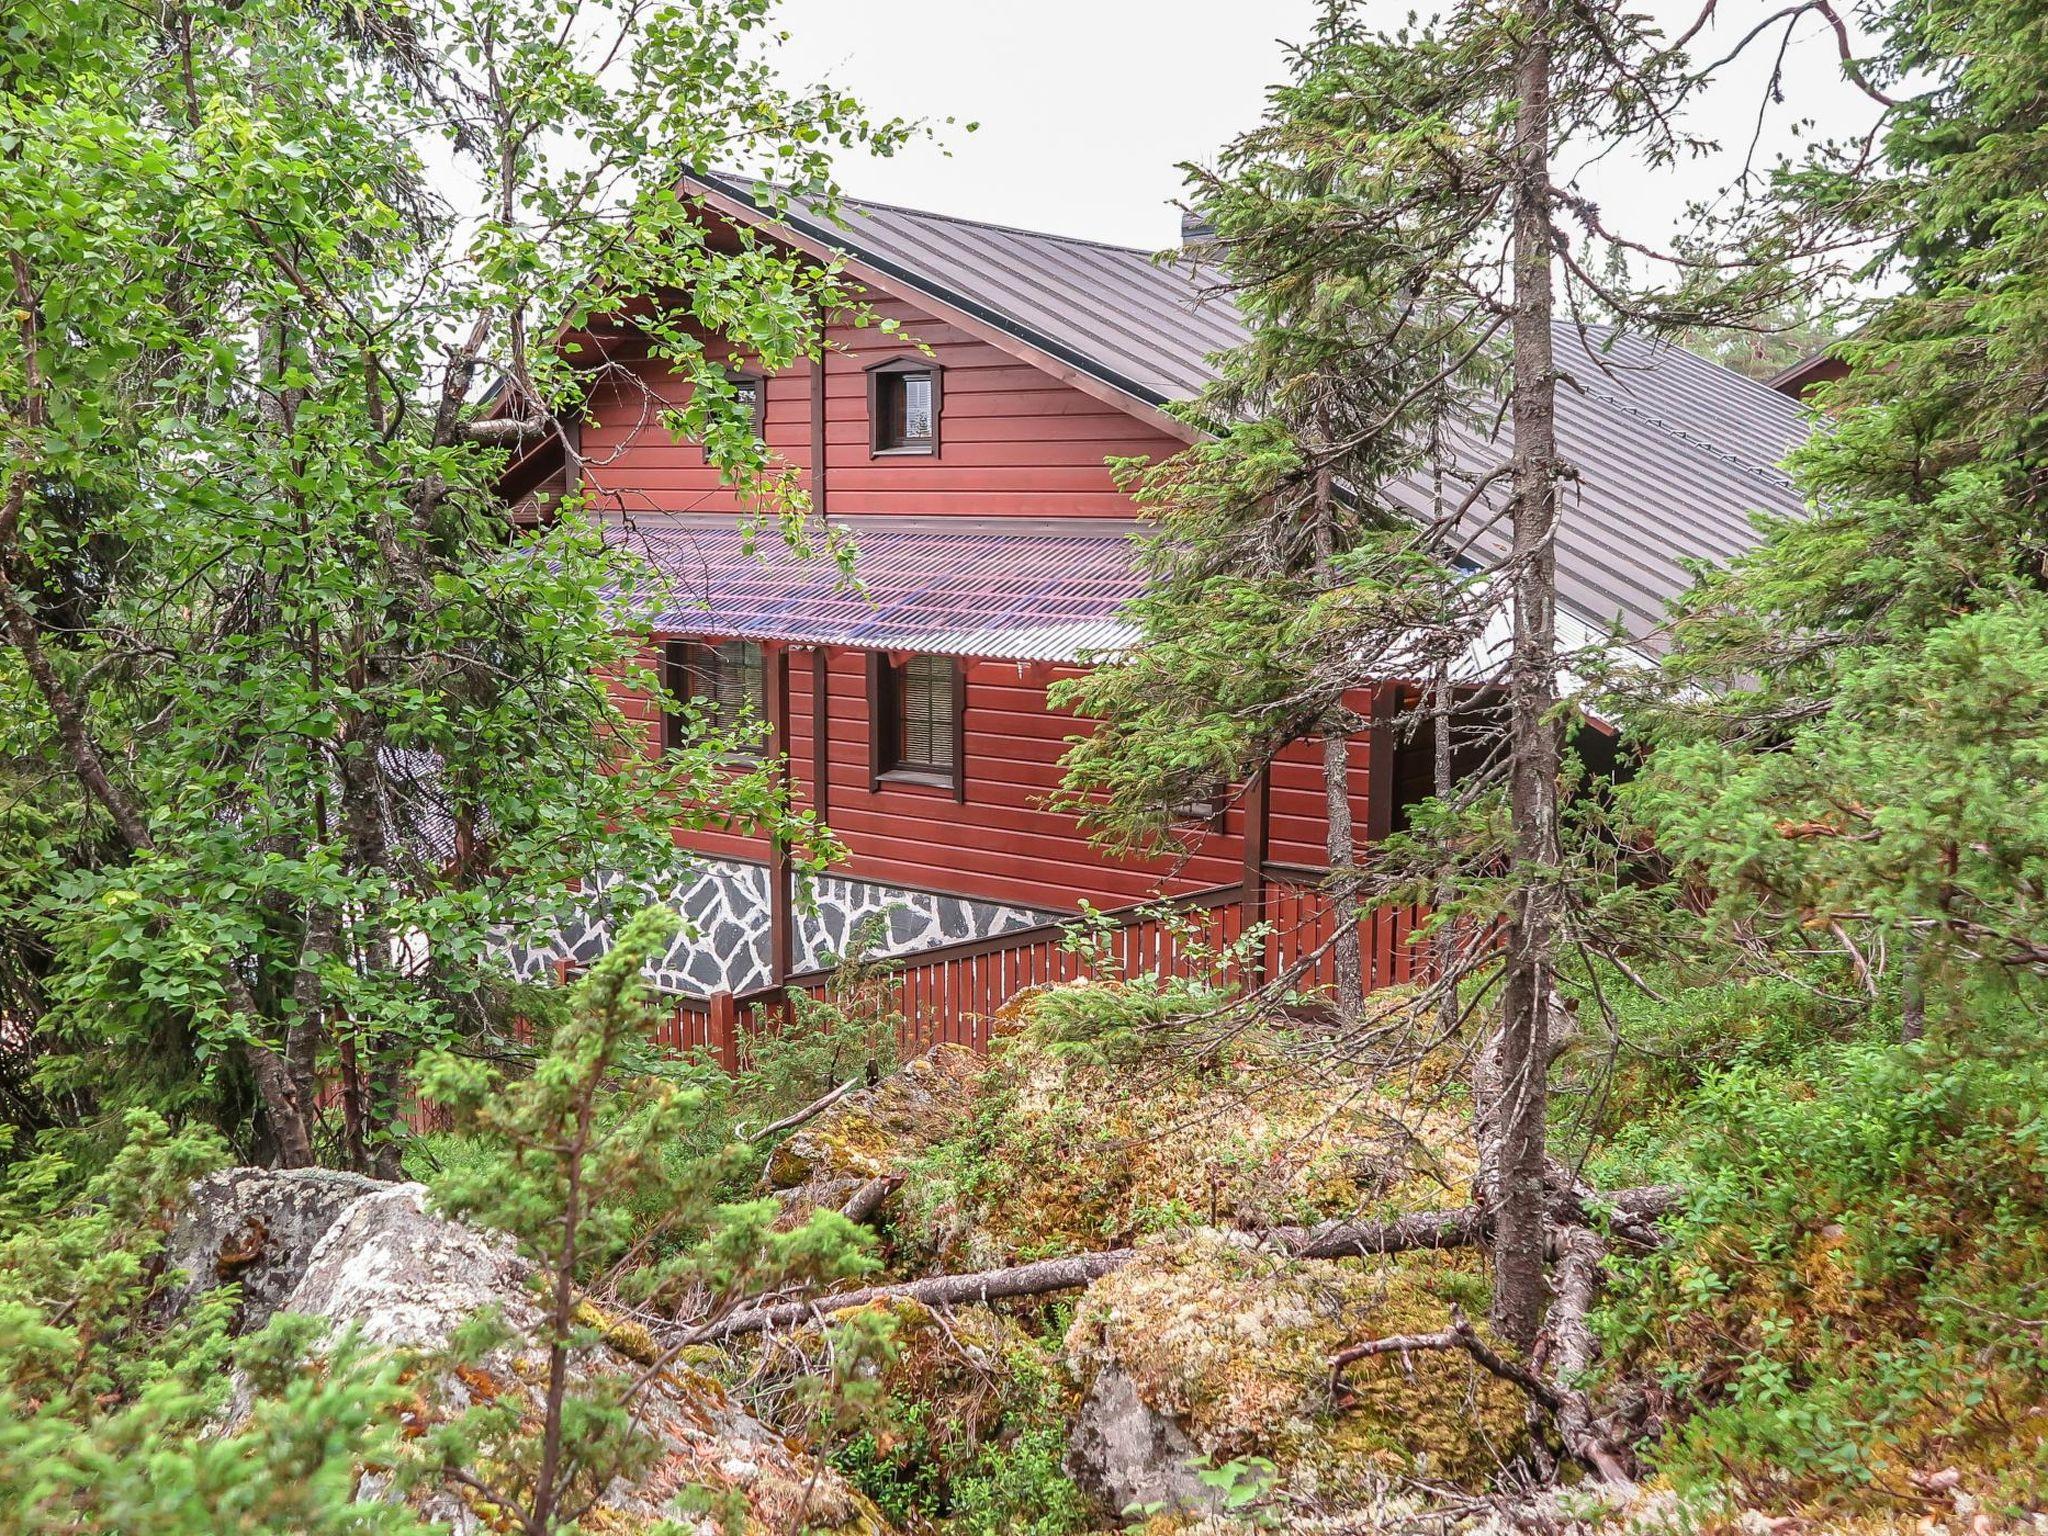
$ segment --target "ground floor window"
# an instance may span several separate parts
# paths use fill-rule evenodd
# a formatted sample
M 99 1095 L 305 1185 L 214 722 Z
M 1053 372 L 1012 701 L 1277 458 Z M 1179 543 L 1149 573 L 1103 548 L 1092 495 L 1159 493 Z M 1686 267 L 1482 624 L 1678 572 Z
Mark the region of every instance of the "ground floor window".
M 955 658 L 923 655 L 896 661 L 878 654 L 870 662 L 871 698 L 874 726 L 873 757 L 875 777 L 932 783 L 959 790 L 962 786 L 963 761 L 964 667 Z
M 664 746 L 675 751 L 703 733 L 727 737 L 744 744 L 744 756 L 758 755 L 758 733 L 767 712 L 763 655 L 759 643 L 744 641 L 710 642 L 680 640 L 668 642 L 664 654 L 664 686 L 669 703 L 664 722 Z M 687 701 L 690 714 L 680 706 Z

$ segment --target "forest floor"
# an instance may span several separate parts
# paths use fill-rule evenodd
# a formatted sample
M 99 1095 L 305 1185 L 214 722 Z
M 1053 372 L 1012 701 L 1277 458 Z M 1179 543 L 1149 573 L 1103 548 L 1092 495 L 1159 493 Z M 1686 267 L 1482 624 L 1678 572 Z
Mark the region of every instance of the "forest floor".
M 1626 1448 L 1632 1483 L 1615 1490 L 1573 1465 L 1552 1411 L 1466 1350 L 1387 1348 L 1333 1370 L 1335 1357 L 1378 1339 L 1440 1335 L 1466 1318 L 1483 1341 L 1489 1296 L 1482 1256 L 1472 1245 L 1323 1259 L 1274 1236 L 1468 1206 L 1474 1164 L 1463 1053 L 1450 1046 L 1409 1058 L 1307 1025 L 1220 1029 L 1209 997 L 1100 982 L 1033 995 L 1016 1006 L 987 1061 L 943 1047 L 771 1138 L 759 1179 L 794 1222 L 819 1205 L 845 1210 L 873 1231 L 886 1287 L 1033 1267 L 1045 1287 L 984 1306 L 956 1288 L 937 1306 L 897 1294 L 690 1346 L 684 1355 L 768 1423 L 822 1456 L 906 1533 L 1063 1536 L 1098 1530 L 1373 1530 L 1600 1527 L 1664 1531 L 2048 1531 L 2048 1063 L 2031 1024 L 1989 1017 L 1906 1048 L 1863 1014 L 1795 984 L 1706 982 L 1628 1003 L 1620 1039 L 1579 1040 L 1560 1062 L 1556 1148 L 1595 1189 L 1675 1185 L 1684 1191 L 1649 1243 L 1610 1243 L 1590 1321 L 1598 1367 L 1570 1382 Z M 838 1331 L 853 1326 L 886 1341 L 854 1392 L 828 1392 Z M 1381 996 L 1375 1017 L 1395 1023 L 1403 998 Z

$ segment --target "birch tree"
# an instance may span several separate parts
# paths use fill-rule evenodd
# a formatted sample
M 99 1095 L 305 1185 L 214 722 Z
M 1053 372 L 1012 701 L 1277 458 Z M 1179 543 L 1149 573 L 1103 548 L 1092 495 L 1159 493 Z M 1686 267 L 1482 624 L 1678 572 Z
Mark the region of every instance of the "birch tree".
M 815 848 L 818 829 L 791 818 L 773 773 L 724 774 L 717 744 L 649 761 L 604 689 L 639 653 L 628 599 L 643 580 L 565 497 L 558 522 L 535 543 L 514 544 L 494 487 L 510 459 L 555 445 L 575 472 L 582 399 L 596 381 L 640 377 L 612 353 L 628 317 L 649 351 L 699 387 L 681 410 L 648 404 L 800 535 L 802 498 L 766 457 L 725 377 L 728 347 L 783 367 L 813 343 L 820 304 L 859 304 L 831 272 L 752 240 L 721 248 L 671 186 L 687 165 L 750 168 L 829 205 L 831 151 L 902 140 L 837 90 L 784 90 L 762 60 L 774 37 L 768 0 L 474 0 L 417 6 L 253 0 L 128 9 L 63 2 L 17 10 L 0 46 L 0 272 L 10 318 L 0 341 L 0 677 L 11 778 L 87 829 L 70 858 L 48 837 L 11 837 L 0 854 L 42 888 L 29 916 L 49 997 L 44 1068 L 108 1109 L 135 1095 L 219 1118 L 250 1154 L 395 1169 L 393 1122 L 413 1055 L 496 1027 L 494 942 L 547 933 L 600 872 L 673 878 L 669 827 L 689 800 Z

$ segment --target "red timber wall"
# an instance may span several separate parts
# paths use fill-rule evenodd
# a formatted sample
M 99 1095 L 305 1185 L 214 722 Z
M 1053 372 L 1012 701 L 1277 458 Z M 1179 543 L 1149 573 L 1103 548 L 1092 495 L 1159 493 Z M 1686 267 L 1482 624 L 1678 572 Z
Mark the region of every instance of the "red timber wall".
M 983 661 L 970 665 L 965 719 L 967 787 L 963 804 L 942 788 L 869 781 L 869 713 L 864 655 L 844 650 L 827 656 L 827 820 L 851 851 L 842 874 L 1054 910 L 1120 905 L 1235 880 L 1243 870 L 1243 811 L 1234 804 L 1190 855 L 1170 862 L 1114 861 L 1089 846 L 1076 822 L 1043 807 L 1057 787 L 1065 738 L 1085 727 L 1047 706 L 1047 684 L 1075 669 Z M 939 452 L 935 456 L 872 457 L 865 366 L 917 352 L 909 342 L 848 325 L 831 325 L 824 380 L 825 508 L 833 518 L 889 516 L 971 520 L 978 532 L 1005 518 L 1026 530 L 1041 518 L 1134 520 L 1137 509 L 1115 484 L 1105 461 L 1113 457 L 1170 455 L 1182 445 L 1166 432 L 897 299 L 881 298 L 876 309 L 929 348 L 943 373 Z M 594 396 L 581 441 L 586 487 L 599 511 L 641 518 L 744 510 L 697 445 L 672 439 L 657 414 L 687 396 L 665 364 L 617 349 L 614 374 Z M 1319 747 L 1306 741 L 1289 748 L 1271 775 L 1268 858 L 1282 864 L 1323 864 L 1325 828 Z M 806 363 L 764 381 L 764 435 L 771 452 L 814 485 L 813 366 Z M 816 805 L 815 654 L 797 647 L 790 652 L 790 757 L 805 803 Z M 709 826 L 686 836 L 685 844 L 713 856 L 766 859 L 761 841 Z M 1367 834 L 1371 751 L 1362 739 L 1352 751 L 1353 810 L 1361 840 Z M 626 701 L 657 751 L 660 726 L 649 700 Z
M 911 783 L 871 784 L 869 704 L 864 653 L 841 650 L 826 657 L 827 702 L 825 818 L 850 852 L 836 872 L 860 878 L 1053 910 L 1117 906 L 1217 886 L 1242 877 L 1245 808 L 1229 803 L 1219 829 L 1194 839 L 1190 852 L 1170 860 L 1116 859 L 1091 846 L 1076 820 L 1045 805 L 1059 786 L 1065 741 L 1087 725 L 1047 704 L 1048 682 L 1079 670 L 982 661 L 968 666 L 965 730 L 967 783 L 964 802 L 947 789 Z M 1269 791 L 1268 859 L 1278 865 L 1326 865 L 1321 744 L 1306 740 L 1289 746 L 1273 766 Z M 794 647 L 790 653 L 790 758 L 801 804 L 817 807 L 816 652 Z M 764 841 L 714 825 L 682 835 L 683 845 L 714 856 L 766 860 Z M 1351 751 L 1352 810 L 1359 840 L 1367 837 L 1373 761 L 1369 735 L 1360 735 Z M 647 751 L 659 751 L 660 723 L 650 700 L 622 694 L 622 704 L 644 731 Z M 1352 702 L 1364 714 L 1370 702 L 1362 696 Z
M 921 355 L 910 341 L 880 335 L 873 326 L 829 325 L 826 335 L 837 350 L 826 357 L 826 472 L 829 515 L 988 518 L 1134 518 L 1136 510 L 1115 484 L 1106 462 L 1111 457 L 1170 455 L 1182 445 L 1170 435 L 900 301 L 882 300 L 875 309 L 929 347 L 943 374 L 939 453 L 933 456 L 875 457 L 870 452 L 866 368 L 873 363 Z M 623 348 L 614 355 L 615 372 L 597 392 L 581 440 L 586 486 L 597 509 L 635 514 L 740 511 L 741 500 L 692 443 L 675 441 L 659 424 L 657 412 L 686 400 L 687 390 L 664 364 Z M 766 380 L 763 432 L 771 453 L 807 474 L 812 470 L 811 366 L 806 363 Z

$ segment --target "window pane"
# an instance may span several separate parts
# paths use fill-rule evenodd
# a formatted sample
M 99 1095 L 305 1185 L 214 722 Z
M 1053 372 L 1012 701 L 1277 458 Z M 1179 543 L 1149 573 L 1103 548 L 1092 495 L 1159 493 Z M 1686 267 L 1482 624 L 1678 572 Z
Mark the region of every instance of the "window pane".
M 761 707 L 762 667 L 759 646 L 748 642 L 728 642 L 706 649 L 711 671 L 709 694 L 715 723 L 720 730 L 733 733 L 750 719 L 758 720 L 763 712 Z
M 662 744 L 665 750 L 676 750 L 684 744 L 684 723 L 678 709 L 694 695 L 695 687 L 689 653 L 691 649 L 686 642 L 672 641 L 664 645 L 662 661 L 663 711 Z
M 873 383 L 876 414 L 876 446 L 883 449 L 931 445 L 934 434 L 933 405 L 935 386 L 933 374 L 928 371 L 911 372 L 883 372 L 876 375 Z
M 878 381 L 878 397 L 881 407 L 881 443 L 884 447 L 900 445 L 903 439 L 905 400 L 900 378 L 884 374 Z
M 764 670 L 760 646 L 751 642 L 727 642 L 720 644 L 698 644 L 687 648 L 687 671 L 677 670 L 670 684 L 673 691 L 694 700 L 706 731 L 729 736 L 740 734 L 745 727 L 750 739 L 765 716 Z M 677 647 L 671 651 L 671 668 L 678 668 Z
M 904 375 L 902 383 L 903 417 L 901 430 L 904 441 L 927 440 L 932 436 L 931 408 L 932 382 L 929 374 Z
M 953 663 L 947 657 L 914 657 L 902 667 L 899 678 L 899 755 L 904 764 L 948 769 L 954 765 Z

